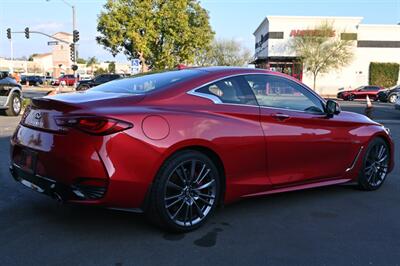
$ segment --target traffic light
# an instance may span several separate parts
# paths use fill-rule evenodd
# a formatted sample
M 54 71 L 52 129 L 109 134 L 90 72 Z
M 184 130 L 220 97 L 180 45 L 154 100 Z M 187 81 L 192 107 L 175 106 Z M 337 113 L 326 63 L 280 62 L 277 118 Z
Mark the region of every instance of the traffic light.
M 7 38 L 10 39 L 11 39 L 11 29 L 9 28 L 7 28 Z
M 79 41 L 79 31 L 78 30 L 74 30 L 73 33 L 73 42 L 75 43 Z
M 29 33 L 29 27 L 26 27 L 25 30 L 25 36 L 28 40 L 30 36 L 29 35 L 30 31 Z
M 70 58 L 72 62 L 75 62 L 75 46 L 74 44 L 70 44 Z

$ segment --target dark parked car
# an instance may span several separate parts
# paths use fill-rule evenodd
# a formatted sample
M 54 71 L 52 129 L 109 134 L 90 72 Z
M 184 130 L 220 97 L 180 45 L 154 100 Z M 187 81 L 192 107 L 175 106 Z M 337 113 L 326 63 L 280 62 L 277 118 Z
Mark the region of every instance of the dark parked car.
M 28 85 L 28 82 L 30 86 L 38 86 L 43 84 L 44 82 L 42 77 L 38 76 L 22 76 L 21 80 L 21 84 L 24 85 Z
M 21 85 L 17 83 L 14 79 L 8 76 L 8 73 L 4 72 L 0 72 L 0 110 L 9 116 L 17 116 L 21 112 L 22 102 L 22 94 Z
M 123 76 L 119 74 L 102 74 L 97 76 L 93 79 L 89 80 L 81 80 L 78 84 L 76 90 L 86 90 L 92 87 L 117 79 L 122 78 Z
M 227 204 L 243 198 L 343 183 L 356 183 L 363 190 L 377 190 L 394 167 L 394 145 L 388 129 L 360 114 L 342 111 L 335 101 L 323 99 L 312 90 L 294 78 L 283 74 L 258 69 L 213 67 L 188 69 L 137 76 L 113 81 L 82 92 L 66 93 L 32 99 L 32 105 L 28 107 L 11 140 L 11 172 L 16 181 L 32 189 L 65 202 L 147 213 L 151 221 L 169 230 L 184 232 L 200 227 L 220 204 Z
M 377 94 L 381 91 L 385 89 L 384 88 L 379 86 L 362 86 L 354 90 L 342 91 L 337 94 L 337 98 L 345 100 L 352 101 L 355 99 L 365 99 L 368 95 L 371 100 L 378 100 Z
M 400 91 L 400 85 L 397 85 L 387 90 L 381 91 L 379 92 L 377 96 L 379 101 L 393 103 L 395 103 L 397 98 L 397 95 Z

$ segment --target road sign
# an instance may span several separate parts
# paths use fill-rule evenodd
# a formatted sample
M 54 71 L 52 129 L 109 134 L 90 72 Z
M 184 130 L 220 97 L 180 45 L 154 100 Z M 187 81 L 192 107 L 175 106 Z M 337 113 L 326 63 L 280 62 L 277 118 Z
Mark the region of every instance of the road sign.
M 58 41 L 48 41 L 48 45 L 58 45 Z
M 132 67 L 139 67 L 140 65 L 140 60 L 138 59 L 133 59 L 131 63 L 132 65 Z
M 140 67 L 140 60 L 138 59 L 133 59 L 131 62 L 131 74 L 135 74 L 139 73 Z

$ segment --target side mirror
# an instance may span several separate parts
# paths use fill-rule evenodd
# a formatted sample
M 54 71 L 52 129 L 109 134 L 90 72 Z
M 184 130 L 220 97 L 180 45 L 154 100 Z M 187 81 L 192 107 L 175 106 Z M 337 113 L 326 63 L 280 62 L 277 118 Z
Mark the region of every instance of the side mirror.
M 330 100 L 329 99 L 326 103 L 326 110 L 325 110 L 327 115 L 331 117 L 340 113 L 341 111 L 341 109 L 339 105 L 336 101 Z

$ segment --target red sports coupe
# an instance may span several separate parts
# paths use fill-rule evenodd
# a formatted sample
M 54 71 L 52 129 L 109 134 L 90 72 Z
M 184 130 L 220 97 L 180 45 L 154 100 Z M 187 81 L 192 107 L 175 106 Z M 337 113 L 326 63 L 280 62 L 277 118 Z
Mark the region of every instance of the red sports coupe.
M 394 147 L 388 129 L 362 115 L 341 111 L 337 103 L 331 100 L 326 101 L 302 83 L 286 75 L 257 69 L 215 67 L 186 69 L 145 75 L 113 81 L 83 92 L 64 94 L 35 99 L 25 113 L 11 140 L 11 173 L 17 181 L 35 190 L 65 202 L 103 206 L 109 208 L 146 212 L 151 220 L 167 229 L 177 231 L 189 231 L 201 226 L 220 204 L 225 204 L 242 198 L 315 187 L 353 182 L 366 191 L 378 189 L 394 166 L 393 155 Z
M 352 101 L 356 99 L 366 99 L 367 96 L 372 100 L 378 101 L 378 93 L 384 90 L 385 90 L 385 88 L 378 86 L 362 86 L 354 90 L 342 91 L 337 94 L 337 98 L 340 98 L 344 100 Z

